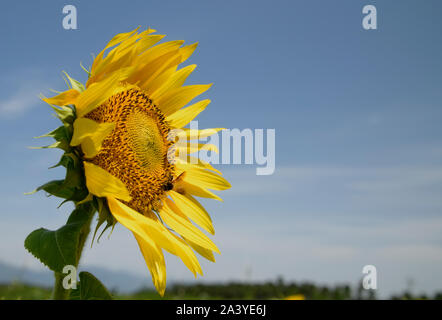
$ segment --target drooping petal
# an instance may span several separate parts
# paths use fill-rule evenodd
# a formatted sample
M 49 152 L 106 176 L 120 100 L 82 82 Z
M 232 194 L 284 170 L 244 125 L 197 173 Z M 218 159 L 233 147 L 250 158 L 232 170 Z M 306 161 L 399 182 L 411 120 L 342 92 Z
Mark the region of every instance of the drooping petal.
M 172 190 L 168 192 L 168 193 L 176 205 L 183 213 L 185 215 L 199 225 L 205 230 L 213 234 L 215 233 L 211 218 L 205 209 L 192 197 L 186 196 Z
M 86 185 L 90 193 L 91 193 L 99 197 L 111 197 L 119 199 L 126 201 L 130 201 L 131 199 L 129 192 L 123 182 L 109 173 L 105 170 L 98 166 L 84 160 L 85 175 L 86 179 Z
M 166 268 L 164 256 L 161 248 L 157 245 L 153 239 L 146 237 L 142 237 L 138 236 L 135 232 L 133 232 L 142 253 L 147 266 L 151 274 L 153 282 L 157 290 L 161 296 L 163 296 L 166 288 Z
M 81 146 L 86 158 L 92 158 L 100 151 L 103 140 L 113 131 L 115 127 L 115 123 L 98 123 L 92 120 L 85 118 L 77 118 L 74 123 L 74 131 L 72 139 L 70 144 L 73 146 L 81 145 Z
M 114 217 L 124 226 L 142 238 L 152 238 L 161 247 L 173 254 L 181 258 L 185 265 L 196 275 L 198 273 L 202 275 L 202 270 L 196 257 L 192 250 L 184 241 L 173 234 L 158 221 L 142 215 L 119 201 L 109 197 L 108 200 L 109 207 Z
M 203 257 L 212 262 L 215 262 L 215 258 L 213 253 L 214 252 L 210 250 L 200 246 L 199 245 L 184 237 L 183 237 L 186 242 L 199 254 Z
M 187 219 L 185 217 L 177 207 L 171 200 L 166 198 L 163 202 L 163 206 L 159 212 L 161 217 L 165 223 L 182 236 L 205 248 L 219 253 L 218 249 L 214 243 Z

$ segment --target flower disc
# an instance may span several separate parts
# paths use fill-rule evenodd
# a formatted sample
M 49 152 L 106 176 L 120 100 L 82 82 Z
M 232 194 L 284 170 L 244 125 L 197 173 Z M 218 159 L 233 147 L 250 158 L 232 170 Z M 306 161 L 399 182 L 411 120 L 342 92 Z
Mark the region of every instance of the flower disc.
M 167 140 L 167 136 L 170 130 L 166 124 L 164 116 L 143 91 L 136 88 L 132 88 L 114 95 L 103 104 L 85 116 L 87 118 L 102 123 L 115 123 L 115 128 L 110 135 L 106 137 L 99 152 L 91 161 L 121 180 L 126 186 L 132 198 L 128 205 L 134 209 L 146 215 L 151 214 L 151 210 L 156 208 L 156 204 L 162 197 L 173 179 L 173 166 L 169 163 L 167 155 L 172 142 Z

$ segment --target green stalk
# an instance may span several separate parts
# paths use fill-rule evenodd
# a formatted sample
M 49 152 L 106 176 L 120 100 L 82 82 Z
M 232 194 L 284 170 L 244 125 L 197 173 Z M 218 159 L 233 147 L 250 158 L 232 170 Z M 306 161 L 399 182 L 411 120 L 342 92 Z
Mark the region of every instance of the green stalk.
M 67 275 L 58 272 L 54 272 L 55 280 L 55 282 L 52 295 L 52 299 L 55 300 L 67 300 L 69 297 L 70 292 L 69 290 L 65 290 L 63 286 L 63 278 Z
M 76 207 L 69 217 L 68 221 L 73 220 L 80 220 L 83 225 L 79 233 L 79 238 L 76 253 L 76 263 L 75 268 L 78 268 L 83 249 L 87 238 L 90 232 L 90 228 L 92 220 L 95 210 L 91 202 L 83 204 L 76 204 Z M 55 281 L 52 296 L 52 300 L 65 300 L 69 299 L 70 289 L 68 290 L 64 289 L 63 284 L 63 279 L 68 275 L 58 272 L 54 272 Z

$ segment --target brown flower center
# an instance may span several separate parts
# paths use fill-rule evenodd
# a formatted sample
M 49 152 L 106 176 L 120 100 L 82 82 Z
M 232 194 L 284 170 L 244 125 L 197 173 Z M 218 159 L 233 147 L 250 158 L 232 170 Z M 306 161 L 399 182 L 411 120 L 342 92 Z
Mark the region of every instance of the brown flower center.
M 157 209 L 159 200 L 164 196 L 166 191 L 170 189 L 173 178 L 174 168 L 169 162 L 167 156 L 169 148 L 173 143 L 166 138 L 170 130 L 166 123 L 164 116 L 143 91 L 133 88 L 114 95 L 103 104 L 85 116 L 100 123 L 111 122 L 116 124 L 115 130 L 103 141 L 101 150 L 91 161 L 121 180 L 126 186 L 130 193 L 132 200 L 127 205 L 143 214 L 150 215 L 152 209 Z

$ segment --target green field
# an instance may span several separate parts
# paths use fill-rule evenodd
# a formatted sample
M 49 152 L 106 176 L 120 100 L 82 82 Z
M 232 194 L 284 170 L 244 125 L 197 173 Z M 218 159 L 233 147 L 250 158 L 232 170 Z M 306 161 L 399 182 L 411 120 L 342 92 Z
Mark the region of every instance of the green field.
M 114 299 L 133 299 L 137 300 L 154 299 L 284 299 L 289 296 L 293 295 L 297 295 L 309 300 L 321 300 L 325 299 L 329 300 L 362 299 L 377 299 L 372 291 L 363 290 L 361 287 L 355 288 L 346 285 L 342 286 L 330 287 L 317 286 L 309 283 L 300 284 L 292 283 L 285 283 L 281 281 L 255 284 L 234 283 L 218 284 L 179 284 L 171 285 L 166 291 L 164 298 L 162 298 L 152 289 L 146 289 L 135 292 L 131 294 L 120 294 L 117 292 L 112 292 Z M 41 300 L 50 299 L 52 289 L 24 284 L 16 282 L 11 284 L 0 284 L 0 300 Z M 414 295 L 404 292 L 393 296 L 389 298 L 394 299 L 435 299 L 442 300 L 442 292 L 432 295 Z

